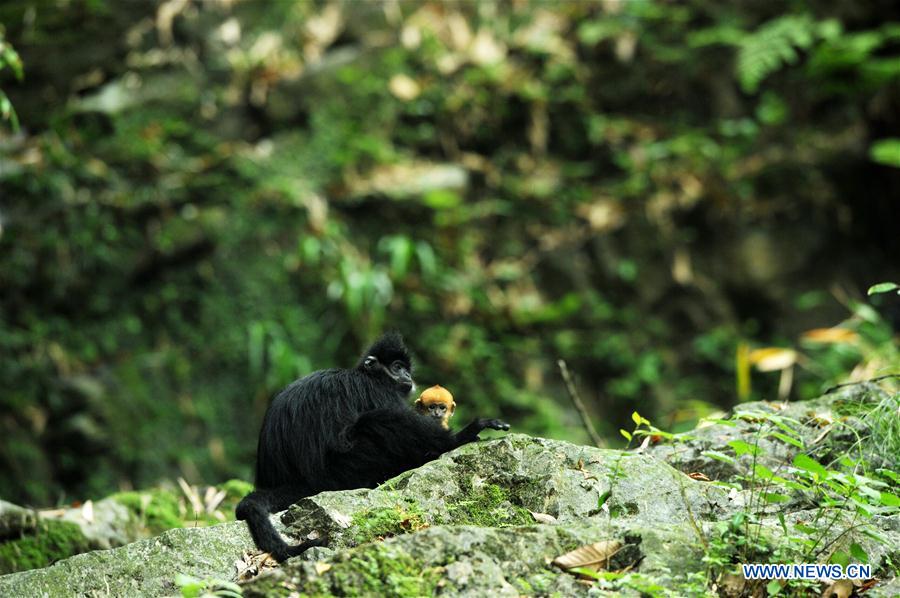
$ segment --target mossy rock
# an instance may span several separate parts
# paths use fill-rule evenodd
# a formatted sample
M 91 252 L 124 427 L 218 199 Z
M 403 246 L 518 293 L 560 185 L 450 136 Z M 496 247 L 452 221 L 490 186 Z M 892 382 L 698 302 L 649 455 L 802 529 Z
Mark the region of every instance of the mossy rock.
M 223 519 L 213 513 L 193 513 L 183 492 L 177 489 L 158 488 L 142 491 L 132 491 L 117 493 L 110 497 L 129 509 L 146 529 L 148 535 L 158 534 L 167 530 L 186 526 L 213 525 L 234 519 L 234 509 L 239 500 L 253 489 L 253 485 L 242 480 L 232 479 L 216 487 L 219 490 L 225 492 L 225 497 L 216 510 L 225 518 Z
M 233 579 L 235 574 L 234 564 L 244 550 L 252 549 L 253 545 L 245 524 L 233 522 L 208 527 L 172 529 L 157 537 L 138 541 L 119 548 L 87 552 L 60 561 L 48 567 L 26 571 L 0 577 L 0 596 L 22 598 L 119 595 L 126 596 L 165 596 L 177 594 L 174 580 L 177 574 L 182 573 L 201 579 Z
M 41 520 L 34 529 L 15 539 L 9 540 L 0 545 L 0 575 L 48 566 L 58 560 L 92 549 L 91 544 L 78 525 L 65 521 Z

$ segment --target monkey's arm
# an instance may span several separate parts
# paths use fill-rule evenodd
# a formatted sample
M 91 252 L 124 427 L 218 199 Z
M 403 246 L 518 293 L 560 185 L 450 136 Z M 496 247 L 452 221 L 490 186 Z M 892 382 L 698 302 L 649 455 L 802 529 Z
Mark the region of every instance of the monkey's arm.
M 485 428 L 508 429 L 509 425 L 499 420 L 483 419 L 477 420 L 456 434 L 444 429 L 437 420 L 421 416 L 410 408 L 385 408 L 362 413 L 347 435 L 353 445 L 350 450 L 330 455 L 329 459 L 333 466 L 330 473 L 337 478 L 356 481 L 356 485 L 346 487 L 374 486 L 409 469 L 416 468 L 446 452 L 477 439 L 478 433 Z
M 477 440 L 479 433 L 485 429 L 505 430 L 509 430 L 510 425 L 500 419 L 490 419 L 480 418 L 475 420 L 454 435 L 457 447 Z

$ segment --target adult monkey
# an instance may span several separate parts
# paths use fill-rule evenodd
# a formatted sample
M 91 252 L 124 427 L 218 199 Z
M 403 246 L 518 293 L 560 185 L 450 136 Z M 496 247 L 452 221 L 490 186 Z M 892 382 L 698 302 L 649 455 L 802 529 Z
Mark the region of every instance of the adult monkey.
M 323 491 L 373 487 L 405 471 L 419 466 L 459 446 L 477 440 L 479 432 L 485 429 L 509 430 L 508 423 L 494 419 L 477 419 L 457 433 L 444 429 L 438 420 L 421 416 L 410 407 L 408 397 L 414 388 L 410 356 L 399 333 L 388 333 L 376 341 L 364 355 L 354 369 L 334 369 L 318 371 L 292 383 L 277 395 L 266 412 L 259 437 L 255 490 L 242 499 L 235 510 L 237 519 L 246 520 L 256 545 L 279 561 L 298 555 L 312 546 L 323 544 L 323 540 L 308 540 L 298 545 L 288 545 L 273 527 L 268 514 L 283 510 L 301 498 Z

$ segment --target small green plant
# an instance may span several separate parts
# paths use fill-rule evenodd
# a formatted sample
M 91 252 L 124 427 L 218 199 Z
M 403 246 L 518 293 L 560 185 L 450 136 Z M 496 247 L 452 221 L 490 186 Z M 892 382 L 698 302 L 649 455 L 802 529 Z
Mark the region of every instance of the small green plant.
M 887 542 L 869 522 L 873 516 L 895 516 L 900 513 L 900 497 L 895 493 L 900 475 L 890 467 L 874 467 L 870 460 L 873 435 L 878 434 L 879 425 L 861 426 L 870 432 L 862 433 L 850 422 L 834 421 L 831 425 L 855 435 L 855 441 L 837 451 L 818 444 L 814 453 L 801 431 L 804 422 L 776 413 L 757 411 L 744 411 L 715 423 L 733 427 L 739 424 L 754 426 L 756 431 L 751 440 L 734 439 L 727 443 L 731 454 L 710 450 L 704 453 L 707 457 L 731 464 L 741 472 L 733 482 L 716 482 L 747 494 L 747 507 L 704 532 L 695 521 L 691 521 L 704 547 L 707 585 L 714 588 L 739 577 L 747 593 L 754 592 L 756 583 L 771 596 L 803 596 L 818 588 L 815 582 L 804 580 L 750 582 L 740 577 L 739 565 L 747 563 L 800 563 L 825 562 L 846 565 L 852 561 L 869 565 L 868 555 L 860 542 L 863 536 L 882 543 Z M 900 393 L 886 392 L 880 400 L 836 405 L 858 421 L 880 421 L 889 412 L 895 420 L 900 401 Z M 636 435 L 652 436 L 660 432 L 635 413 L 635 432 L 621 432 L 629 440 Z M 768 454 L 770 446 L 789 445 L 784 449 L 797 452 L 789 463 Z M 795 505 L 793 512 L 803 515 L 786 516 L 778 505 Z M 665 438 L 682 443 L 689 437 L 666 434 Z M 827 461 L 816 458 L 818 454 L 838 454 Z M 895 570 L 891 561 L 885 559 L 880 567 Z
M 180 574 L 175 577 L 174 584 L 180 588 L 182 598 L 209 598 L 213 597 L 232 598 L 241 598 L 243 595 L 240 586 L 230 581 L 213 579 L 205 579 L 201 580 L 184 574 Z
M 900 352 L 892 326 L 871 304 L 841 296 L 837 297 L 850 313 L 849 317 L 833 326 L 808 330 L 801 334 L 795 346 L 758 348 L 752 351 L 742 342 L 738 347 L 736 358 L 736 376 L 739 397 L 743 400 L 750 397 L 750 369 L 754 366 L 759 372 L 779 373 L 778 398 L 785 401 L 793 394 L 808 398 L 819 396 L 822 390 L 846 381 L 876 378 L 886 375 L 899 374 Z M 896 283 L 886 282 L 869 287 L 868 296 L 880 295 L 900 289 Z
M 884 282 L 873 285 L 866 291 L 868 296 L 885 293 L 896 290 L 899 295 L 900 293 L 900 284 L 892 282 Z M 895 151 L 900 155 L 900 143 Z M 898 162 L 900 162 L 900 158 L 896 158 Z
M 800 56 L 799 52 L 811 48 L 817 39 L 832 39 L 841 33 L 841 24 L 835 20 L 815 21 L 808 15 L 783 15 L 767 22 L 741 39 L 737 60 L 737 70 L 742 87 L 746 92 L 755 92 L 765 78 L 787 64 L 796 63 Z
M 13 73 L 16 79 L 21 81 L 24 75 L 22 62 L 18 54 L 15 50 L 5 39 L 5 32 L 1 24 L 0 27 L 0 71 L 8 67 Z M 2 120 L 9 121 L 14 131 L 19 131 L 19 122 L 15 111 L 9 99 L 3 90 L 0 88 L 0 117 Z

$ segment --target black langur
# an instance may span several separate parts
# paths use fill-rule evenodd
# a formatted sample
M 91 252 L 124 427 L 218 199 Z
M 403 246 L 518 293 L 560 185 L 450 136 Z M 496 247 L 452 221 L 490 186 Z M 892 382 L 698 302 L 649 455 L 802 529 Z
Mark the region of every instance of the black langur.
M 279 561 L 298 555 L 312 546 L 323 544 L 323 540 L 308 540 L 297 545 L 287 545 L 269 520 L 269 514 L 283 510 L 300 499 L 323 491 L 373 487 L 405 471 L 419 466 L 461 445 L 475 441 L 483 429 L 509 430 L 508 423 L 494 419 L 477 419 L 459 432 L 446 431 L 438 420 L 421 416 L 409 405 L 408 397 L 414 388 L 410 356 L 399 334 L 389 332 L 372 345 L 353 369 L 333 369 L 318 371 L 294 382 L 277 394 L 265 414 L 258 443 L 255 490 L 242 499 L 235 510 L 237 519 L 246 520 L 256 545 Z
M 433 418 L 440 422 L 444 429 L 449 429 L 449 422 L 455 411 L 456 404 L 451 393 L 440 385 L 436 385 L 424 390 L 414 404 L 416 411 L 424 416 Z

